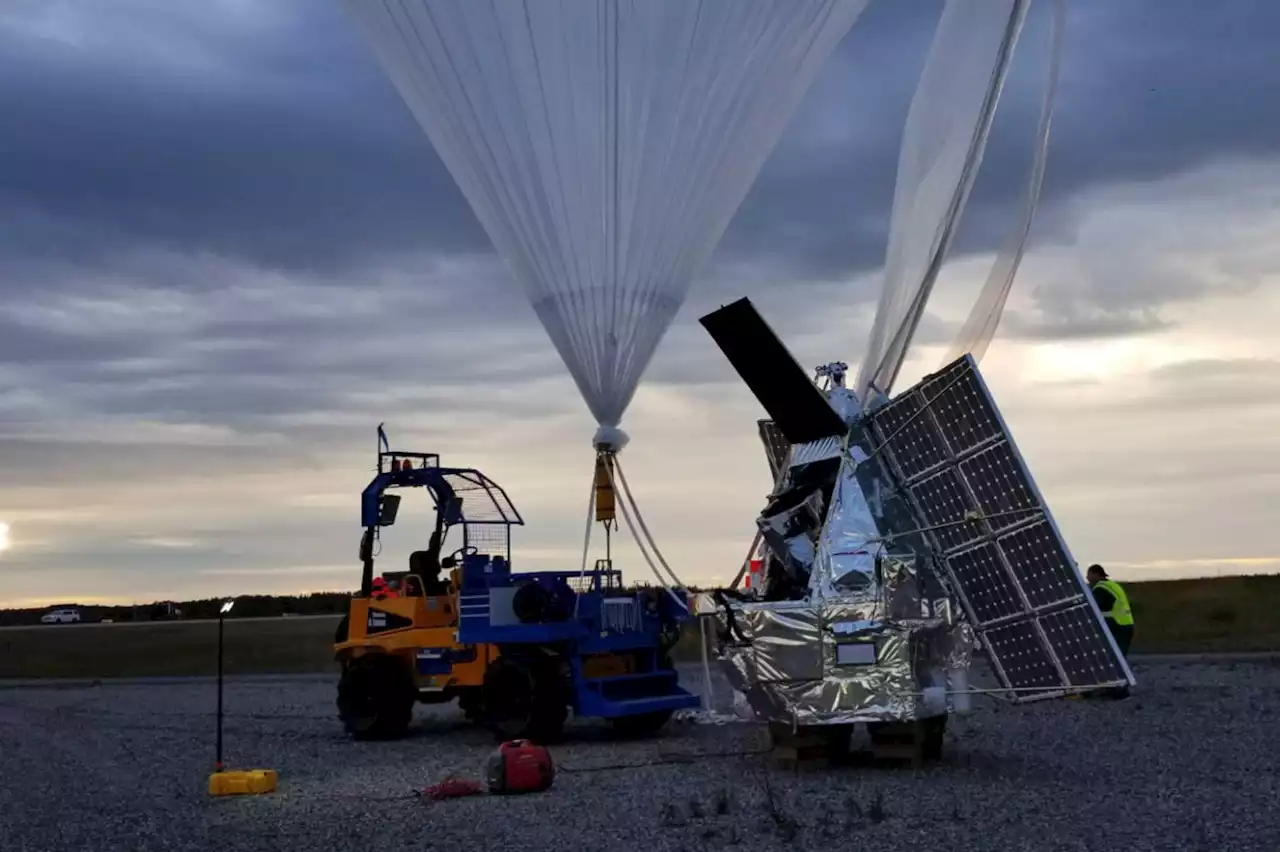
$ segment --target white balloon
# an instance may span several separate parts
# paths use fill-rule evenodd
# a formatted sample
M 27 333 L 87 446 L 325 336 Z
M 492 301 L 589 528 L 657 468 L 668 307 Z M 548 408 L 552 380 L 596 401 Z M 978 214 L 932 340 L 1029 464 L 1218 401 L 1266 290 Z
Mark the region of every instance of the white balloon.
M 944 366 L 967 353 L 980 362 L 996 332 L 1024 252 L 1039 200 L 1046 166 L 1051 123 L 1056 98 L 1065 24 L 1066 0 L 1052 0 L 1051 17 L 1049 22 L 1046 76 L 1030 171 L 1025 185 L 1021 208 L 1013 229 L 997 254 L 987 279 L 972 304 L 969 315 L 951 346 L 944 355 L 940 366 Z
M 816 74 L 868 3 L 864 0 L 343 0 L 364 27 L 381 62 L 534 307 L 599 425 L 616 430 L 661 339 Z M 608 432 L 608 443 L 621 443 L 620 435 Z
M 1015 47 L 1031 0 L 946 0 L 923 72 L 911 104 L 901 144 L 883 283 L 867 351 L 853 387 L 860 398 L 865 398 L 872 387 L 889 394 L 907 355 L 909 347 L 957 228 L 984 153 L 988 134 Z

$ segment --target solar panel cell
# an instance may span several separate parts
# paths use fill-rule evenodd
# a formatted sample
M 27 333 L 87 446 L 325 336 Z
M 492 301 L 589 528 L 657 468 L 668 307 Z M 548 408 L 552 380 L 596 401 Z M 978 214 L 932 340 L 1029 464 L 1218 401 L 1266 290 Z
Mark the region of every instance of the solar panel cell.
M 1001 441 L 959 463 L 961 476 L 970 486 L 978 507 L 987 518 L 991 530 L 998 531 L 1027 522 L 1039 509 L 1038 502 L 1020 471 L 1007 442 Z
M 965 364 L 958 361 L 934 378 L 923 383 L 920 392 L 941 428 L 952 452 L 958 456 L 1004 434 L 993 406 L 982 391 L 975 373 Z
M 947 560 L 958 585 L 966 596 L 979 625 L 1020 614 L 1023 610 L 1016 585 L 1000 563 L 995 544 L 988 543 L 952 556 Z
M 1087 603 L 1044 616 L 1041 623 L 1050 645 L 1073 686 L 1085 686 L 1124 679 L 1126 675 L 1110 652 L 1104 626 L 1099 625 L 1091 607 Z
M 921 413 L 921 403 L 918 395 L 911 395 L 891 404 L 877 414 L 877 420 L 886 436 L 900 466 L 900 474 L 908 480 L 950 459 L 945 446 L 939 439 L 931 416 Z
M 1062 688 L 1062 681 L 1059 672 L 1041 639 L 1034 623 L 1029 621 L 1018 621 L 992 628 L 985 632 L 984 636 L 993 662 L 1004 675 L 1010 688 L 1020 691 L 1024 697 L 1033 697 L 1034 691 L 1048 691 Z
M 1007 534 L 999 540 L 1000 550 L 1032 608 L 1038 609 L 1062 602 L 1080 599 L 1081 588 L 1065 567 L 1070 564 L 1047 521 L 1040 521 L 1036 525 Z
M 957 471 L 953 468 L 946 468 L 913 486 L 909 490 L 923 513 L 927 525 L 944 551 L 949 551 L 980 539 L 985 534 L 980 524 L 966 518 L 977 510 Z

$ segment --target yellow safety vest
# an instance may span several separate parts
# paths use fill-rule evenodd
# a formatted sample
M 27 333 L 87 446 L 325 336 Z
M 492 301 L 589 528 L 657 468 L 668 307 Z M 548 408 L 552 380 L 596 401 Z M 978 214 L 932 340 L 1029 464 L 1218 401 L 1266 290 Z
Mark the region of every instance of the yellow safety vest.
M 1117 625 L 1126 626 L 1134 624 L 1134 620 L 1129 602 L 1126 594 L 1122 587 L 1112 579 L 1099 580 L 1095 585 L 1102 588 L 1111 593 L 1114 599 L 1113 609 L 1102 612 L 1103 616 L 1114 621 Z

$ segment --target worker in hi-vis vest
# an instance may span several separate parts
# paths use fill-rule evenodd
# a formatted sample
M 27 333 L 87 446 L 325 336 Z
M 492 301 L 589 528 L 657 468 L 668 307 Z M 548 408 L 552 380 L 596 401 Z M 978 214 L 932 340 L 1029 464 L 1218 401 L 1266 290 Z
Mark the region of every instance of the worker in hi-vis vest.
M 1121 585 L 1110 579 L 1102 566 L 1095 564 L 1088 568 L 1087 579 L 1099 608 L 1103 615 L 1121 653 L 1127 658 L 1134 631 L 1134 620 L 1131 607 L 1125 591 Z M 1115 690 L 1116 697 L 1124 697 L 1129 694 L 1126 686 Z

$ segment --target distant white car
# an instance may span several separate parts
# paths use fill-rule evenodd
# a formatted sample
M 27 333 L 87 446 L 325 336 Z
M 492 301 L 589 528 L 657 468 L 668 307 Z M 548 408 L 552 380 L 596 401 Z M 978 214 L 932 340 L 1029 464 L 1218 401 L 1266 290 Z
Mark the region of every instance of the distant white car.
M 72 608 L 63 608 L 54 610 L 46 614 L 41 617 L 41 623 L 47 624 L 66 623 L 75 623 L 81 621 L 81 615 L 78 609 Z

